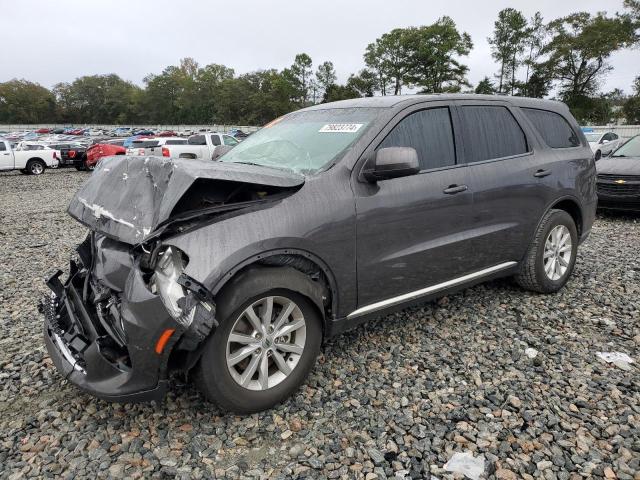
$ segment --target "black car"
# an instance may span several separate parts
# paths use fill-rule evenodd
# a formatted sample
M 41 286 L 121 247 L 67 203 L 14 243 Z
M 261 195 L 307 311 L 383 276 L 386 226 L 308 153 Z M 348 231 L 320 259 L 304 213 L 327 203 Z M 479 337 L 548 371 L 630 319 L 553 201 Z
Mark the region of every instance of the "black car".
M 598 207 L 605 209 L 635 211 L 640 211 L 640 135 L 632 138 L 612 153 L 609 157 L 601 159 L 597 164 L 597 181 Z
M 85 164 L 87 147 L 84 145 L 69 143 L 60 143 L 58 144 L 50 144 L 49 147 L 60 151 L 61 155 L 59 161 L 59 167 L 74 167 L 79 170 L 83 169 Z
M 52 293 L 43 304 L 46 346 L 57 368 L 70 381 L 100 398 L 123 401 L 158 399 L 165 393 L 171 371 L 187 371 L 208 398 L 227 410 L 250 412 L 266 409 L 290 396 L 306 379 L 324 340 L 371 318 L 493 278 L 511 276 L 526 289 L 547 293 L 559 291 L 571 275 L 579 245 L 590 233 L 597 201 L 594 157 L 585 138 L 564 103 L 539 100 L 478 95 L 386 96 L 324 104 L 293 112 L 270 123 L 215 161 L 142 157 L 105 157 L 71 202 L 68 213 L 90 229 L 63 284 L 59 271 L 48 280 Z

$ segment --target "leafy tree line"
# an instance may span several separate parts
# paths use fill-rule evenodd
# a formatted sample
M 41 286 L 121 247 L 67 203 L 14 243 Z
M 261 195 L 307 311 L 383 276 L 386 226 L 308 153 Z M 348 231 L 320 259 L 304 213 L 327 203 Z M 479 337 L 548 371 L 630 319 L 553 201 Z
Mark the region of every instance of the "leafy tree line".
M 580 122 L 606 123 L 618 116 L 623 116 L 631 123 L 640 123 L 640 76 L 636 79 L 632 95 L 626 96 L 621 91 L 601 92 L 602 81 L 612 69 L 608 61 L 613 52 L 640 46 L 640 0 L 624 0 L 622 11 L 612 14 L 579 12 L 546 22 L 539 12 L 529 19 L 513 7 L 499 11 L 492 35 L 488 39 L 497 69 L 493 78 L 486 77 L 473 87 L 467 79 L 468 67 L 464 62 L 474 46 L 470 35 L 460 30 L 451 17 L 445 16 L 430 25 L 394 29 L 369 44 L 363 55 L 365 68 L 349 76 L 344 84 L 338 83 L 333 62 L 325 61 L 315 67 L 309 55 L 302 53 L 295 56 L 292 65 L 282 70 L 268 69 L 237 75 L 232 68 L 216 64 L 201 66 L 192 58 L 182 59 L 179 65 L 166 67 L 161 73 L 147 75 L 143 88 L 123 79 L 116 74 L 85 76 L 68 83 L 59 83 L 49 90 L 35 83 L 16 79 L 0 84 L 0 123 L 22 123 L 205 124 L 238 124 L 261 125 L 282 114 L 313 104 L 351 98 L 418 92 L 424 93 L 467 92 L 517 95 L 544 98 L 551 94 L 567 103 Z

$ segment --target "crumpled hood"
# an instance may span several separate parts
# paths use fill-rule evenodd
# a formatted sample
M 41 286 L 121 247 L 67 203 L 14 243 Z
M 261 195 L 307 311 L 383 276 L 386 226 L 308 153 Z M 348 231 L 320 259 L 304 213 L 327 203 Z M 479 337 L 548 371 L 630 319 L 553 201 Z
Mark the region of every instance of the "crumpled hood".
M 608 158 L 603 158 L 596 162 L 596 169 L 599 174 L 628 175 L 640 175 L 640 157 L 606 157 Z
M 125 243 L 136 244 L 145 240 L 157 226 L 168 219 L 175 206 L 197 179 L 219 180 L 277 187 L 296 187 L 304 183 L 304 177 L 284 170 L 242 164 L 189 159 L 172 159 L 161 157 L 139 157 L 116 156 L 104 158 L 73 198 L 67 212 L 73 217 L 93 230 L 98 231 Z

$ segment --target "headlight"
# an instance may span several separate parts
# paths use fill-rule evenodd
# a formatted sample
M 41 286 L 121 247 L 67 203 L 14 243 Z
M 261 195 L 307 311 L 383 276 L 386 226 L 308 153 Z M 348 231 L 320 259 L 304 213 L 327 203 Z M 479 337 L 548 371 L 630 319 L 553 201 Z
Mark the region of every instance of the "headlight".
M 159 295 L 164 305 L 172 317 L 185 326 L 189 325 L 193 318 L 192 312 L 184 312 L 180 306 L 184 301 L 180 302 L 187 294 L 186 289 L 178 283 L 178 279 L 182 274 L 187 263 L 186 257 L 180 250 L 175 247 L 169 246 L 159 253 L 154 269 L 154 273 L 150 280 L 150 288 L 152 293 Z

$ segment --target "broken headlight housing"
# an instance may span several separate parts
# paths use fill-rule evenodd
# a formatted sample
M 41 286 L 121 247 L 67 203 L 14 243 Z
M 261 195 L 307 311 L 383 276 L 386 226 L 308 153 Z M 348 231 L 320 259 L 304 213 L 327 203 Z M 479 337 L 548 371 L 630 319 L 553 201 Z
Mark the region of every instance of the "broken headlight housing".
M 158 253 L 149 284 L 151 292 L 159 296 L 168 312 L 176 321 L 186 327 L 190 325 L 193 319 L 193 310 L 185 312 L 182 307 L 184 304 L 184 300 L 188 293 L 186 289 L 178 283 L 178 280 L 183 273 L 188 262 L 185 254 L 174 246 L 169 246 L 164 248 Z

